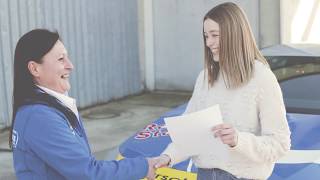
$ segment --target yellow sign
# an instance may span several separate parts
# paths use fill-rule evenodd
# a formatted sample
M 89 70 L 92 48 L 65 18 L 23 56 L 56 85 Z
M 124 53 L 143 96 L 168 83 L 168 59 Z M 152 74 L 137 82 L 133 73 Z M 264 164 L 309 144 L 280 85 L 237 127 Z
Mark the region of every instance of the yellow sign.
M 170 168 L 159 168 L 156 172 L 156 180 L 195 180 L 197 179 L 197 175 L 194 173 L 178 170 Z
M 178 170 L 170 168 L 158 168 L 156 172 L 156 180 L 195 180 L 197 179 L 197 175 L 194 173 Z M 118 155 L 117 160 L 123 159 L 124 158 L 120 155 Z M 145 178 L 144 180 L 146 180 Z

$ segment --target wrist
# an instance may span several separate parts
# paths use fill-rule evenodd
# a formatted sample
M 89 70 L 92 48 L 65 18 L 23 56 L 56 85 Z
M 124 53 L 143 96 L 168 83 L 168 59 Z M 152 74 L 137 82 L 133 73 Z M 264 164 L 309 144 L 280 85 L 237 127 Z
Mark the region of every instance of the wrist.
M 166 166 L 169 166 L 171 162 L 171 157 L 167 154 L 163 154 L 160 156 L 162 156 L 166 163 Z

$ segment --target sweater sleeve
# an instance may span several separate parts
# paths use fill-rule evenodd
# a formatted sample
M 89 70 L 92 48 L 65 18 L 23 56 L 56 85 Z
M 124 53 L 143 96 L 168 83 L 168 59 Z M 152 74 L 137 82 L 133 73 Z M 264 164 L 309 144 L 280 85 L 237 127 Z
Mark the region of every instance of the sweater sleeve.
M 238 145 L 230 150 L 237 151 L 253 161 L 258 162 L 275 162 L 289 151 L 291 145 L 290 142 L 290 132 L 287 121 L 285 108 L 282 95 L 281 90 L 276 78 L 272 72 L 269 68 L 262 68 L 260 73 L 261 77 L 258 83 L 260 83 L 259 93 L 257 98 L 257 102 L 259 114 L 259 118 L 261 127 L 261 135 L 257 136 L 251 133 L 245 132 L 238 132 Z
M 53 109 L 42 105 L 34 105 L 31 110 L 28 122 L 25 128 L 25 134 L 24 138 L 33 153 L 45 162 L 49 166 L 54 169 L 67 179 L 75 179 L 82 180 L 86 179 L 103 180 L 107 179 L 122 180 L 127 180 L 140 179 L 146 176 L 148 169 L 148 161 L 144 158 L 138 158 L 126 159 L 119 161 L 97 161 L 88 151 L 85 145 L 77 139 L 76 135 L 73 134 L 65 120 L 61 114 Z
M 202 70 L 199 74 L 196 81 L 192 95 L 192 96 L 189 101 L 185 111 L 184 114 L 186 114 L 194 112 L 198 110 L 199 110 L 199 103 L 201 102 L 201 98 L 202 90 L 204 87 L 205 76 L 204 75 L 204 70 Z
M 199 107 L 201 90 L 202 90 L 203 86 L 204 76 L 204 71 L 205 70 L 201 71 L 197 78 L 192 95 L 191 99 L 189 101 L 185 111 L 183 114 L 186 114 L 197 111 Z M 173 165 L 183 161 L 189 158 L 189 156 L 188 155 L 183 153 L 183 150 L 179 149 L 172 143 L 170 143 L 167 147 L 162 154 L 164 154 L 168 155 L 171 159 L 170 166 L 172 167 Z

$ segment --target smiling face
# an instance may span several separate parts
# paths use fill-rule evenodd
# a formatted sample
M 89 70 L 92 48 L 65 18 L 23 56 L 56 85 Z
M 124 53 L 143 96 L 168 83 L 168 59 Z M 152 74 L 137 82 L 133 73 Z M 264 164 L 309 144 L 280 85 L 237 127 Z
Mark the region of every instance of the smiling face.
M 67 52 L 62 42 L 58 40 L 51 50 L 42 58 L 42 63 L 39 64 L 33 61 L 30 61 L 28 66 L 34 78 L 35 84 L 42 86 L 60 93 L 65 93 L 70 89 L 69 76 L 73 68 L 73 65 L 69 59 Z
M 205 20 L 203 24 L 204 33 L 206 45 L 209 48 L 213 55 L 214 61 L 219 61 L 219 47 L 220 35 L 220 31 L 219 24 L 216 22 L 208 18 L 208 19 Z

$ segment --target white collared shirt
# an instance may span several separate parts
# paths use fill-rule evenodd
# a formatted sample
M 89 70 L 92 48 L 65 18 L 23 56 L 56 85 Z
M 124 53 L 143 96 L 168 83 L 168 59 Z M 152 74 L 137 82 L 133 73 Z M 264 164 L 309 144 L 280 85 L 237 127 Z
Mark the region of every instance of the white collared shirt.
M 76 116 L 79 121 L 79 116 L 76 104 L 76 100 L 68 96 L 68 95 L 67 91 L 66 94 L 62 94 L 55 91 L 39 85 L 36 85 L 50 95 L 54 96 L 56 98 L 63 103 L 66 107 L 70 108 Z

